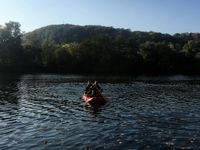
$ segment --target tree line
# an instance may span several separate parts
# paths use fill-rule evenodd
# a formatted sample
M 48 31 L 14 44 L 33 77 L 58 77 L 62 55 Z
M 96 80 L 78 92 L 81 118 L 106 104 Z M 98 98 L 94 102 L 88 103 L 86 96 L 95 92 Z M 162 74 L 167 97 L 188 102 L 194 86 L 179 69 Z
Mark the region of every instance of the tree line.
M 176 73 L 195 74 L 200 74 L 200 33 L 179 33 L 172 35 L 155 32 L 148 32 L 132 31 L 125 29 L 116 29 L 112 27 L 96 26 L 82 26 L 66 24 L 62 25 L 52 25 L 41 28 L 28 33 L 22 33 L 20 29 L 20 23 L 11 21 L 0 27 L 0 71 L 7 70 L 34 71 L 38 71 L 74 73 L 110 73 L 116 74 L 120 73 L 133 74 L 172 74 Z

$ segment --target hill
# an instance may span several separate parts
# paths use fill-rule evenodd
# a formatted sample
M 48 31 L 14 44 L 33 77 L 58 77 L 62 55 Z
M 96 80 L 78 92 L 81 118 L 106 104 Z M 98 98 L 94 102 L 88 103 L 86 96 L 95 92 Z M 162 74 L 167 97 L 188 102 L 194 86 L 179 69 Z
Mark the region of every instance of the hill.
M 118 35 L 122 35 L 122 36 L 127 38 L 130 37 L 131 33 L 129 30 L 121 29 L 116 29 L 112 27 L 97 26 L 91 25 L 82 26 L 76 25 L 67 24 L 63 24 L 61 25 L 51 25 L 37 29 L 31 32 L 26 33 L 23 38 L 24 45 L 25 44 L 29 44 L 34 41 L 39 41 L 41 45 L 43 45 L 48 42 L 48 43 L 61 44 L 67 43 L 78 42 L 78 43 L 91 38 L 94 37 L 100 36 L 104 36 L 106 35 L 110 37 L 114 38 Z
M 9 66 L 16 68 L 22 68 L 25 70 L 32 68 L 35 70 L 41 70 L 57 72 L 80 73 L 112 73 L 116 74 L 120 73 L 133 74 L 172 74 L 176 73 L 193 74 L 200 74 L 200 33 L 179 33 L 172 35 L 155 32 L 151 32 L 131 31 L 127 29 L 117 29 L 112 27 L 96 26 L 89 25 L 83 26 L 67 24 L 59 25 L 51 25 L 37 29 L 31 32 L 23 34 L 20 31 L 20 24 L 15 22 L 8 22 L 5 26 L 0 28 L 0 64 L 1 68 Z

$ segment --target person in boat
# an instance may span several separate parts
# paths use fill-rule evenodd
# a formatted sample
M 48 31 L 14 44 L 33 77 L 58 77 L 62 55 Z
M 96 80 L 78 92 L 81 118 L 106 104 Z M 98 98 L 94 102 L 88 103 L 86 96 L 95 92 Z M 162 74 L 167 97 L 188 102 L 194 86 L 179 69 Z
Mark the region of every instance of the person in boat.
M 92 85 L 89 90 L 89 92 L 91 95 L 91 97 L 96 96 L 100 96 L 102 91 L 102 90 L 97 81 L 95 81 Z
M 86 86 L 85 92 L 87 95 L 91 97 L 100 95 L 102 91 L 101 87 L 99 86 L 97 81 L 93 82 L 92 81 L 88 81 L 87 88 Z
M 93 85 L 91 85 L 87 91 L 86 94 L 91 97 L 95 96 L 96 94 L 95 89 Z
M 103 90 L 102 89 L 99 85 L 97 81 L 96 80 L 93 84 L 93 85 L 95 89 L 96 90 L 98 91 L 96 92 L 102 93 Z
M 88 94 L 91 89 L 92 85 L 93 87 L 92 81 L 88 81 L 87 85 L 85 89 L 85 93 Z

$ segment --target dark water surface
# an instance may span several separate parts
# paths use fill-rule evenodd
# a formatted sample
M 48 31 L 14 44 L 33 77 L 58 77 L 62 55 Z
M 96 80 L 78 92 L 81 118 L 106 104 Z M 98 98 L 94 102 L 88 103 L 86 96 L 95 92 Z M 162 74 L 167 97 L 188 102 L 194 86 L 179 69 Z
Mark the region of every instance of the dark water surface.
M 87 81 L 90 77 L 83 76 L 57 75 L 21 75 L 17 76 L 1 75 L 0 78 L 0 149 L 11 149 L 15 150 L 24 149 L 103 149 L 180 149 L 200 149 L 200 83 L 198 77 L 190 79 L 183 76 L 179 76 L 160 78 L 149 78 L 141 77 L 137 78 L 101 77 L 91 77 L 94 79 L 98 79 L 104 91 L 103 94 L 107 99 L 107 104 L 103 107 L 94 109 L 85 107 L 82 101 L 79 99 L 82 93 Z

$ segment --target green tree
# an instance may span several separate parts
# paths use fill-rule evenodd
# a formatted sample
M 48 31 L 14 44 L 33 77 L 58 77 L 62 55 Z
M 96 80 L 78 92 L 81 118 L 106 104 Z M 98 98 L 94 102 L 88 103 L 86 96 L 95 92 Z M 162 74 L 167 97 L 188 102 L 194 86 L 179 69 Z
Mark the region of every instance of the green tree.
M 197 41 L 191 40 L 189 41 L 183 46 L 183 50 L 182 51 L 185 55 L 186 56 L 191 57 L 195 57 L 196 54 L 200 52 L 200 40 Z
M 78 44 L 74 43 L 67 43 L 69 44 L 65 44 L 55 50 L 54 53 L 56 66 L 61 69 L 63 69 L 63 71 L 72 71 L 75 67 L 76 69 L 77 62 L 76 64 L 75 58 L 76 60 L 76 53 L 78 46 Z
M 12 22 L 12 21 L 10 22 L 5 24 L 5 26 L 0 28 L 0 60 L 1 64 L 14 65 L 20 64 L 21 62 L 22 54 L 21 39 L 22 33 L 21 35 L 20 24 L 17 22 Z

